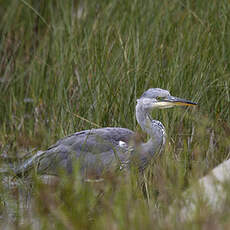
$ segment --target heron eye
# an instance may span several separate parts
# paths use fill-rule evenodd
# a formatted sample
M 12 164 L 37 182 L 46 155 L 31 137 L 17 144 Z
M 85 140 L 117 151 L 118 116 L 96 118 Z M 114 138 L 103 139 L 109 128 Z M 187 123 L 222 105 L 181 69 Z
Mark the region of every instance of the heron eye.
M 155 98 L 160 101 L 166 98 L 164 97 L 162 97 L 158 96 L 160 97 Z

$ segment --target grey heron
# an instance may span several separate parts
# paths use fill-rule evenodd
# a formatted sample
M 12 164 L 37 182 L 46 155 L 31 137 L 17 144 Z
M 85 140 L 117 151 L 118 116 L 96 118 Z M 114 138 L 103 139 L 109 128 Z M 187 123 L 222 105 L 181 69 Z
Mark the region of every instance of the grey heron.
M 133 158 L 138 159 L 140 169 L 144 169 L 155 154 L 160 152 L 165 143 L 166 134 L 164 126 L 160 121 L 151 119 L 150 111 L 157 108 L 162 109 L 169 108 L 175 106 L 194 106 L 196 103 L 183 99 L 171 96 L 168 90 L 157 88 L 150 88 L 142 94 L 142 96 L 137 100 L 136 109 L 136 119 L 142 130 L 148 134 L 150 138 L 146 143 L 141 143 L 135 144 L 134 137 L 134 132 L 126 128 L 114 127 L 109 127 L 80 131 L 68 136 L 58 141 L 53 145 L 44 151 L 39 151 L 34 155 L 19 166 L 15 171 L 17 175 L 27 175 L 32 168 L 35 168 L 38 174 L 58 175 L 59 169 L 64 169 L 67 173 L 71 173 L 73 169 L 73 164 L 75 161 L 79 162 L 80 171 L 83 177 L 86 177 L 90 175 L 100 175 L 114 167 L 117 168 L 124 168 L 128 167 Z

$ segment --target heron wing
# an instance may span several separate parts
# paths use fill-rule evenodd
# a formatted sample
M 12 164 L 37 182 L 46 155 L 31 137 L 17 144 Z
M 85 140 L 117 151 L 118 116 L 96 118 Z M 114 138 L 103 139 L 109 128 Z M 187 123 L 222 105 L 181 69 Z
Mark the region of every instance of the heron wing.
M 53 149 L 61 145 L 67 146 L 65 147 L 70 148 L 76 152 L 85 152 L 85 151 L 97 154 L 98 153 L 105 152 L 111 149 L 112 148 L 119 146 L 119 141 L 124 141 L 122 142 L 128 143 L 131 138 L 134 134 L 134 132 L 128 129 L 122 128 L 112 128 L 108 127 L 106 128 L 94 129 L 77 132 L 62 139 L 61 139 L 53 145 L 49 147 L 49 149 Z
M 126 149 L 118 145 L 120 141 L 127 143 L 127 144 L 134 134 L 134 132 L 128 129 L 122 128 L 110 128 L 106 128 L 94 129 L 77 132 L 58 141 L 41 154 L 40 152 L 38 156 L 39 157 L 33 156 L 34 160 L 28 159 L 31 161 L 23 164 L 27 166 L 22 168 L 25 172 L 27 168 L 31 168 L 31 163 L 36 165 L 37 172 L 43 174 L 51 174 L 55 175 L 58 174 L 58 169 L 62 168 L 69 173 L 71 173 L 73 169 L 73 162 L 77 160 L 80 162 L 80 169 L 83 174 L 101 174 L 105 170 L 112 167 L 121 161 L 122 162 L 127 161 L 128 155 Z

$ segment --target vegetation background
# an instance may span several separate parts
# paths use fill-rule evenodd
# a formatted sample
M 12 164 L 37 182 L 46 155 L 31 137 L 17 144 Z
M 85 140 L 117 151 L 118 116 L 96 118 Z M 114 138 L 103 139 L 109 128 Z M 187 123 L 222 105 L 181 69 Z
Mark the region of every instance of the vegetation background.
M 226 0 L 132 0 L 68 1 L 22 0 L 16 1 L 0 0 L 0 148 L 1 158 L 10 158 L 21 157 L 33 149 L 45 149 L 63 136 L 84 129 L 109 126 L 125 127 L 142 133 L 135 119 L 135 101 L 147 88 L 158 87 L 170 90 L 171 94 L 198 102 L 198 109 L 173 109 L 161 111 L 154 111 L 153 116 L 162 121 L 166 128 L 168 136 L 164 155 L 153 163 L 145 173 L 143 186 L 139 186 L 137 173 L 132 172 L 128 175 L 113 174 L 101 183 L 80 183 L 76 175 L 68 179 L 63 174 L 62 183 L 51 187 L 44 184 L 35 176 L 32 184 L 21 180 L 18 186 L 12 188 L 11 183 L 2 178 L 0 187 L 1 195 L 0 212 L 2 229 L 162 229 L 230 229 L 230 201 L 226 200 L 226 206 L 217 212 L 211 211 L 205 202 L 200 205 L 194 218 L 184 222 L 177 217 L 175 208 L 175 218 L 167 219 L 169 207 L 174 201 L 183 199 L 183 191 L 214 167 L 230 156 L 230 117 L 229 113 L 230 99 L 230 3 Z

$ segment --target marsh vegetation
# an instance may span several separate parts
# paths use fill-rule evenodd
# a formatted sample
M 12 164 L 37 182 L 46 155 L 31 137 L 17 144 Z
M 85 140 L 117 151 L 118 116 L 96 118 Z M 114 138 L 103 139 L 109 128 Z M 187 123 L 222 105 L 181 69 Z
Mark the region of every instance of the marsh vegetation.
M 135 117 L 135 109 L 136 99 L 148 88 L 157 87 L 169 90 L 173 95 L 190 99 L 199 103 L 198 109 L 172 109 L 153 112 L 152 116 L 164 124 L 167 131 L 167 141 L 164 153 L 161 157 L 156 159 L 141 178 L 134 169 L 129 174 L 112 173 L 99 183 L 82 183 L 79 179 L 77 170 L 70 178 L 63 173 L 58 183 L 47 185 L 37 175 L 32 175 L 29 180 L 1 177 L 0 188 L 1 198 L 0 209 L 2 229 L 76 229 L 208 229 L 230 229 L 230 202 L 227 198 L 224 207 L 214 213 L 205 202 L 201 201 L 193 219 L 183 222 L 177 216 L 180 205 L 176 206 L 174 218 L 167 218 L 170 205 L 177 200 L 183 199 L 182 193 L 214 167 L 230 156 L 230 115 L 229 111 L 230 99 L 230 3 L 226 0 L 200 0 L 194 1 L 162 0 L 88 1 L 44 1 L 26 0 L 14 1 L 0 0 L 0 11 L 0 150 L 2 167 L 6 166 L 5 159 L 11 159 L 11 165 L 15 164 L 29 152 L 45 149 L 59 139 L 74 132 L 86 129 L 111 126 L 126 127 L 139 133 L 145 141 L 147 138 L 138 126 Z M 227 184 L 226 191 L 230 194 Z

